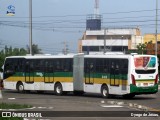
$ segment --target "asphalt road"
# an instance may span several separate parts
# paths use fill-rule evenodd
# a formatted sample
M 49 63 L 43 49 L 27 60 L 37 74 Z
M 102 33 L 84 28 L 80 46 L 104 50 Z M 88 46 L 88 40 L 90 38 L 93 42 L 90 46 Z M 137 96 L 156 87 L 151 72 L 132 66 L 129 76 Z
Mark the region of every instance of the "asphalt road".
M 71 120 L 75 118 L 76 116 L 76 119 L 97 119 L 95 120 L 104 119 L 123 119 L 121 118 L 122 116 L 124 120 L 131 119 L 135 119 L 133 116 L 137 114 L 136 119 L 141 119 L 150 120 L 151 118 L 147 116 L 147 117 L 140 118 L 142 117 L 137 117 L 139 115 L 136 113 L 142 114 L 146 112 L 144 111 L 155 111 L 160 112 L 160 91 L 156 94 L 150 95 L 139 95 L 132 99 L 124 99 L 120 96 L 116 96 L 110 99 L 105 99 L 100 96 L 101 95 L 93 94 L 85 94 L 82 96 L 74 96 L 72 93 L 67 95 L 61 96 L 57 96 L 53 94 L 55 93 L 48 92 L 41 94 L 37 94 L 36 92 L 26 93 L 19 93 L 16 91 L 3 90 L 2 93 L 2 99 L 0 99 L 0 102 L 10 103 L 27 104 L 32 105 L 33 107 L 29 109 L 24 109 L 20 111 L 35 111 L 48 112 L 48 114 L 50 114 L 47 118 L 47 119 L 52 120 L 54 116 L 54 120 L 57 119 L 67 119 Z M 160 117 L 153 117 L 152 119 L 158 120 Z M 58 111 L 62 111 L 59 114 L 58 112 L 56 117 L 55 113 Z M 106 111 L 108 115 L 103 115 Z M 79 112 L 75 112 L 77 111 L 81 111 L 81 113 Z M 82 117 L 78 117 L 81 116 L 82 114 Z M 98 113 L 101 112 L 101 114 Z M 83 114 L 86 113 L 86 115 Z M 78 114 L 77 116 L 75 115 Z

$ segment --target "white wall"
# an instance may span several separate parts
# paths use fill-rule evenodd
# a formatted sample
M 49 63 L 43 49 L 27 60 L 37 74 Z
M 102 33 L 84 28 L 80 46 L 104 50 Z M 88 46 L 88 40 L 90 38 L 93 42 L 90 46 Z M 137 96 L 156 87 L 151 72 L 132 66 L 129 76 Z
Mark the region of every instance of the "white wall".
M 106 29 L 106 35 L 136 35 L 136 29 Z M 92 31 L 88 30 L 86 31 L 86 35 L 104 35 L 105 34 L 104 30 L 90 30 Z
M 106 46 L 128 46 L 128 39 L 122 39 L 124 40 L 120 39 L 114 39 L 116 40 L 113 39 L 111 40 L 106 40 Z M 104 44 L 104 40 L 82 40 L 82 46 L 103 46 Z

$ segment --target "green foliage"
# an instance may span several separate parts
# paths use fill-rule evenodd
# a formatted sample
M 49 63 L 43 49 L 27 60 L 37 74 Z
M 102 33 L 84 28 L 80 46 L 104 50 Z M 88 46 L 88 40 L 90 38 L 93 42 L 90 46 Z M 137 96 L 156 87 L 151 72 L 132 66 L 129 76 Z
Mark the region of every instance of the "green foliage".
M 0 51 L 0 70 L 2 66 L 6 57 L 11 56 L 22 56 L 28 54 L 29 54 L 29 48 L 27 45 L 27 50 L 23 48 L 12 48 L 11 46 L 9 47 L 5 46 L 5 48 Z M 41 49 L 38 48 L 38 45 L 33 44 L 32 47 L 33 54 L 42 54 Z
M 8 103 L 10 104 L 6 103 L 2 103 L 4 102 L 0 103 L 0 109 L 6 109 L 4 110 L 9 109 L 19 109 L 30 108 L 33 106 L 29 105 L 25 105 L 27 104 L 22 105 L 18 104 L 14 104 Z M 4 117 L 0 116 L 0 120 L 23 120 L 23 118 L 21 117 Z
M 27 53 L 27 51 L 23 48 L 12 48 L 11 46 L 9 47 L 5 46 L 5 48 L 0 51 L 0 68 L 2 66 L 6 57 L 11 56 L 17 56 L 26 55 Z
M 24 104 L 23 105 L 19 104 L 12 104 L 4 103 L 0 103 L 0 109 L 18 109 L 31 108 L 33 106 Z
M 37 46 L 39 45 L 33 44 L 32 47 L 32 52 L 33 56 L 35 54 L 42 54 L 41 49 Z M 30 50 L 29 46 L 28 45 L 27 48 L 28 54 Z
M 137 46 L 137 49 L 139 54 L 143 54 L 147 52 L 146 51 L 147 43 L 141 44 L 143 43 L 139 43 Z
M 148 41 L 150 42 L 140 43 L 137 45 L 137 50 L 138 54 L 146 54 L 147 53 L 147 49 L 146 49 L 148 44 L 152 44 L 152 41 Z

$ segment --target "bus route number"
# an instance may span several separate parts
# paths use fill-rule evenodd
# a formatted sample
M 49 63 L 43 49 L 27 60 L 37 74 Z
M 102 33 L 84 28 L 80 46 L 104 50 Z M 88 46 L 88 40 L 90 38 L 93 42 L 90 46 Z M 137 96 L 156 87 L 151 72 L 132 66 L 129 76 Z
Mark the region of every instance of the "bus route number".
M 102 75 L 102 79 L 107 79 L 107 75 Z

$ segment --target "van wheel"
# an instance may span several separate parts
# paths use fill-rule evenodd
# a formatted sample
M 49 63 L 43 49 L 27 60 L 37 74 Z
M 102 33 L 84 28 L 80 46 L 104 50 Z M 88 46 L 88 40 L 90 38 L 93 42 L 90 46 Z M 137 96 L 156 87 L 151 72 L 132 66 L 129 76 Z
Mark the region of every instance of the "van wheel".
M 23 83 L 18 83 L 17 86 L 17 90 L 19 93 L 23 93 L 24 91 L 24 87 Z
M 109 98 L 110 97 L 108 87 L 105 85 L 104 84 L 101 88 L 101 94 L 103 98 Z
M 57 96 L 58 94 L 59 96 L 63 94 L 63 89 L 61 84 L 59 83 L 58 82 L 55 86 L 54 90 Z

